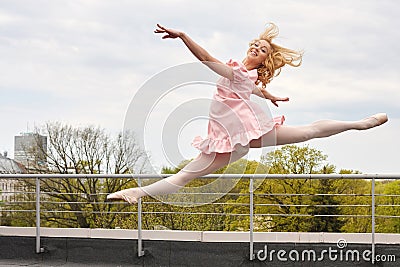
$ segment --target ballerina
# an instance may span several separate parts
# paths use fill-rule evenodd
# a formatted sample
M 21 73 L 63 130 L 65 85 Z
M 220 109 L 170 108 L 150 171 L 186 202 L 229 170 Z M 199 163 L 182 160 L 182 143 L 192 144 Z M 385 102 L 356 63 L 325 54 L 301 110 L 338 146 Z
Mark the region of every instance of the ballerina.
M 274 105 L 278 106 L 278 102 L 287 102 L 290 98 L 274 96 L 266 90 L 266 86 L 275 76 L 279 75 L 282 67 L 286 65 L 297 67 L 301 65 L 303 53 L 280 46 L 272 42 L 278 34 L 278 27 L 271 22 L 260 37 L 250 42 L 245 58 L 241 61 L 231 59 L 225 64 L 212 56 L 203 48 L 196 43 L 184 32 L 164 27 L 158 24 L 155 33 L 164 34 L 162 39 L 181 39 L 193 55 L 212 70 L 221 76 L 217 84 L 217 89 L 210 107 L 208 134 L 207 138 L 195 137 L 192 145 L 200 150 L 200 154 L 176 174 L 146 186 L 126 189 L 108 195 L 106 200 L 123 200 L 135 205 L 140 197 L 170 194 L 176 192 L 192 180 L 211 173 L 241 158 L 248 153 L 249 149 L 269 146 L 290 144 L 302 142 L 317 138 L 328 137 L 349 130 L 366 130 L 384 124 L 388 119 L 386 113 L 379 113 L 358 121 L 320 120 L 304 126 L 283 126 L 284 116 L 269 118 L 254 102 L 250 101 L 250 95 L 253 94 L 271 101 Z

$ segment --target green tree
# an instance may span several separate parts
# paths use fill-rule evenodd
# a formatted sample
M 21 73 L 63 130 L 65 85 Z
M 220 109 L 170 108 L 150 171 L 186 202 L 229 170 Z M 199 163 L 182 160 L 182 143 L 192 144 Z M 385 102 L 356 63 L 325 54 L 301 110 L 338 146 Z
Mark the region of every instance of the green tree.
M 259 229 L 265 231 L 291 231 L 295 232 L 302 231 L 306 232 L 311 231 L 325 231 L 327 230 L 338 231 L 343 223 L 342 219 L 335 217 L 327 217 L 333 213 L 340 214 L 340 209 L 334 207 L 338 202 L 332 197 L 325 195 L 335 190 L 335 181 L 325 180 L 295 179 L 266 179 L 258 189 L 257 200 L 260 205 L 256 208 L 257 214 L 264 214 L 264 221 L 259 222 Z M 271 167 L 269 173 L 282 174 L 305 174 L 330 173 L 334 171 L 335 167 L 326 163 L 327 157 L 321 151 L 305 146 L 287 145 L 269 153 L 261 159 L 261 162 Z
M 48 141 L 47 148 L 39 145 L 41 140 L 37 140 L 37 146 L 30 147 L 27 153 L 34 155 L 46 155 L 47 165 L 33 166 L 29 171 L 37 173 L 60 173 L 60 178 L 41 180 L 41 188 L 44 193 L 41 197 L 43 202 L 42 210 L 43 224 L 61 227 L 70 227 L 93 228 L 100 227 L 107 228 L 115 226 L 115 222 L 126 216 L 118 213 L 129 210 L 134 211 L 135 207 L 124 205 L 111 205 L 105 202 L 106 193 L 117 191 L 128 187 L 137 186 L 133 179 L 101 179 L 93 177 L 74 179 L 64 178 L 62 174 L 88 174 L 111 173 L 121 174 L 130 173 L 141 173 L 145 170 L 146 160 L 145 153 L 137 145 L 133 135 L 129 133 L 119 134 L 113 138 L 102 129 L 98 127 L 89 126 L 85 127 L 76 127 L 56 122 L 47 124 L 41 129 L 37 129 L 38 133 L 47 137 Z M 21 180 L 25 188 L 34 186 L 34 180 Z
M 336 184 L 338 192 L 343 195 L 339 198 L 341 202 L 344 206 L 341 207 L 342 214 L 346 216 L 346 220 L 342 228 L 342 232 L 357 233 L 363 233 L 371 231 L 371 182 L 363 179 L 339 179 Z M 343 169 L 338 173 L 343 174 L 360 174 L 360 171 L 348 170 Z
M 250 219 L 248 215 L 250 211 L 249 209 L 250 199 L 250 179 L 241 179 L 237 183 L 235 187 L 229 193 L 233 195 L 228 196 L 226 200 L 228 204 L 224 206 L 224 212 L 228 214 L 234 214 L 231 216 L 227 216 L 225 222 L 225 226 L 224 230 L 229 231 L 249 231 Z M 237 174 L 263 174 L 268 173 L 269 166 L 254 160 L 249 160 L 241 159 L 220 170 L 221 171 L 225 171 L 226 173 Z M 260 180 L 255 180 L 254 184 L 257 185 Z
M 386 233 L 400 233 L 400 180 L 394 181 L 384 181 L 377 184 L 376 188 L 376 192 L 378 195 L 376 198 L 376 216 L 377 214 L 376 223 L 376 231 Z
M 342 227 L 344 224 L 344 219 L 339 217 L 342 212 L 339 206 L 341 203 L 340 199 L 339 199 L 333 195 L 338 193 L 337 180 L 329 179 L 320 179 L 313 182 L 313 186 L 314 190 L 313 195 L 311 198 L 312 203 L 309 209 L 308 213 L 314 217 L 310 221 L 309 231 L 314 232 L 340 232 Z M 335 169 L 334 165 L 325 165 L 322 169 L 322 174 L 329 174 L 334 173 Z

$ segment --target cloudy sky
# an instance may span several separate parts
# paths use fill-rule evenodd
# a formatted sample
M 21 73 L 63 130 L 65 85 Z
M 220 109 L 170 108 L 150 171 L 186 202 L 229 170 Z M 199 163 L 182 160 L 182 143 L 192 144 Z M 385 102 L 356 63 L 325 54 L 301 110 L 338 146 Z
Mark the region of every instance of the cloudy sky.
M 163 40 L 153 33 L 156 23 L 183 30 L 218 59 L 225 61 L 231 58 L 243 58 L 248 42 L 259 34 L 268 22 L 275 22 L 280 28 L 280 37 L 275 41 L 287 47 L 305 50 L 303 65 L 299 68 L 287 68 L 270 84 L 269 89 L 274 94 L 290 97 L 290 101 L 276 108 L 269 104 L 272 114 L 287 116 L 286 124 L 299 125 L 322 119 L 357 120 L 378 112 L 387 112 L 391 121 L 385 125 L 365 132 L 349 132 L 327 139 L 310 141 L 309 144 L 327 154 L 330 162 L 339 168 L 354 169 L 367 173 L 400 173 L 398 154 L 400 147 L 400 89 L 400 57 L 398 51 L 400 18 L 398 14 L 400 2 L 395 0 L 311 1 L 275 1 L 265 0 L 243 1 L 194 1 L 62 0 L 0 0 L 0 116 L 1 122 L 0 151 L 6 151 L 13 157 L 13 136 L 49 121 L 60 121 L 78 126 L 98 125 L 113 133 L 122 129 L 129 105 L 141 86 L 158 72 L 179 64 L 194 62 L 194 58 L 178 40 Z M 195 157 L 196 151 L 187 142 L 179 145 L 187 157 Z M 164 165 L 163 160 L 154 152 L 154 165 Z

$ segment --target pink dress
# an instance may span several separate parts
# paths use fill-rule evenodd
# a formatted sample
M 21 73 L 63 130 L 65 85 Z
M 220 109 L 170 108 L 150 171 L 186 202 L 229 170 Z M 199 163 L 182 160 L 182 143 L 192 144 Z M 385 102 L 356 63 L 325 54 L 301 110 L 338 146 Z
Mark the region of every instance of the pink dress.
M 217 89 L 210 106 L 208 130 L 208 135 L 205 140 L 198 136 L 194 138 L 192 145 L 204 153 L 209 154 L 213 152 L 222 153 L 231 152 L 235 150 L 235 146 L 239 144 L 243 146 L 247 145 L 251 140 L 256 139 L 274 129 L 277 125 L 283 124 L 284 120 L 284 115 L 276 118 L 271 118 L 263 111 L 259 105 L 249 100 L 255 85 L 258 76 L 256 69 L 248 71 L 241 61 L 231 60 L 226 64 L 233 68 L 233 81 L 223 77 L 218 80 L 217 85 Z

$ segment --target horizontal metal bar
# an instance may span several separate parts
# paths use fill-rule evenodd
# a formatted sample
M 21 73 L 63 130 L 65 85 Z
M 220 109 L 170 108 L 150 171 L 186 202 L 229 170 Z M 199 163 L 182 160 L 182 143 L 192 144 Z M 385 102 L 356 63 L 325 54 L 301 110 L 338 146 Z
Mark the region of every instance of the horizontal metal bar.
M 215 192 L 208 192 L 204 193 L 198 192 L 177 192 L 170 195 L 172 195 L 205 195 L 223 195 L 240 196 L 248 196 L 248 192 L 247 194 L 241 193 L 233 193 Z M 188 188 L 190 188 L 189 186 Z
M 355 196 L 370 197 L 373 195 L 369 194 L 314 194 L 308 193 L 296 194 L 278 193 L 258 193 L 254 195 L 257 196 L 264 196 L 262 197 L 269 196 Z M 382 196 L 384 196 L 383 194 Z
M 145 204 L 150 204 L 159 205 L 166 204 L 185 205 L 189 204 L 204 205 L 229 205 L 236 206 L 234 205 L 241 206 L 247 206 L 250 204 L 246 203 L 210 203 L 206 202 L 202 203 L 198 202 L 142 202 Z M 78 202 L 72 201 L 68 202 L 64 201 L 63 202 L 51 201 L 41 201 L 42 204 L 56 204 L 54 205 L 61 204 L 80 204 L 93 205 L 100 204 L 113 205 L 117 204 L 122 205 L 130 205 L 129 203 L 120 201 L 112 202 Z M 2 205 L 7 206 L 15 206 L 19 204 L 24 204 L 35 203 L 35 201 L 27 201 L 25 202 L 2 202 Z
M 369 214 L 365 215 L 359 214 L 340 214 L 336 215 L 326 214 L 317 215 L 307 214 L 272 214 L 274 213 L 268 214 L 259 214 L 255 213 L 254 215 L 257 217 L 263 216 L 276 217 L 366 217 L 370 218 L 372 216 Z M 48 213 L 52 214 L 57 213 L 76 213 L 83 214 L 81 213 L 94 214 L 134 214 L 133 211 L 105 211 L 101 212 L 97 211 L 69 211 L 47 210 L 41 210 L 41 213 Z M 209 215 L 232 216 L 249 216 L 249 214 L 223 213 L 206 213 L 184 212 L 166 212 L 162 211 L 158 212 L 156 211 L 154 212 L 143 212 L 143 214 L 168 214 L 191 215 Z M 26 213 L 31 212 L 32 214 L 36 210 L 0 210 L 0 211 L 5 212 L 19 212 Z M 400 218 L 400 216 L 392 215 L 375 215 L 376 218 Z
M 96 211 L 63 211 L 45 210 L 41 210 L 41 213 L 75 213 L 84 214 L 82 213 L 91 214 L 130 214 L 134 215 L 135 213 L 135 211 L 124 211 L 126 212 L 121 211 L 117 212 L 109 211 L 102 211 L 104 212 Z
M 0 205 L 11 205 L 9 206 L 15 205 L 13 206 L 20 204 L 29 204 L 36 203 L 36 201 L 15 201 L 9 202 L 4 201 L 0 203 L 2 204 Z
M 4 210 L 0 209 L 1 212 L 36 212 L 36 210 Z
M 189 204 L 204 205 L 221 205 L 244 206 L 248 206 L 251 204 L 247 203 L 240 203 L 234 202 L 236 203 L 225 202 L 227 203 L 213 202 L 211 203 L 207 202 L 201 203 L 203 202 L 190 202 L 192 203 L 186 202 L 142 202 L 142 204 L 173 204 L 178 205 L 180 204 L 185 205 Z M 111 202 L 106 202 L 109 203 Z
M 256 193 L 258 194 L 253 194 L 257 197 L 274 196 L 344 196 L 367 197 L 371 197 L 371 194 L 308 194 L 310 193 L 304 194 L 299 194 L 277 193 L 270 193 L 266 194 L 260 193 Z M 88 194 L 83 192 L 52 192 L 42 191 L 40 195 L 79 195 L 79 197 L 84 198 L 88 196 L 101 196 L 110 194 L 112 192 L 104 192 L 92 193 Z M 217 195 L 240 196 L 248 196 L 248 194 L 235 193 L 213 192 L 202 193 L 192 192 L 178 192 L 169 195 Z M 25 192 L 19 191 L 17 192 L 0 192 L 4 195 L 9 195 L 13 193 L 16 194 L 18 193 L 23 194 L 35 194 L 35 192 Z M 381 194 L 374 196 L 383 197 L 400 197 L 400 195 L 389 195 Z
M 371 207 L 371 205 L 363 204 L 342 205 L 341 204 L 335 205 L 319 205 L 301 204 L 255 204 L 255 206 L 267 206 L 292 207 Z
M 2 195 L 15 194 L 36 194 L 36 192 L 32 191 L 1 191 Z
M 46 191 L 42 191 L 41 195 L 42 194 L 53 195 L 83 195 L 88 196 L 103 195 L 107 195 L 111 193 L 113 192 L 104 192 L 94 193 L 88 194 L 82 191 L 83 192 L 72 192 L 74 193 L 68 192 L 64 192 Z M 209 192 L 205 193 L 195 192 L 187 193 L 189 192 L 176 192 L 176 193 L 169 194 L 172 195 L 218 195 L 222 195 L 228 194 L 234 196 L 246 196 L 249 194 L 234 193 L 214 192 Z
M 375 215 L 375 217 L 384 218 L 400 218 L 400 216 L 390 215 Z
M 251 214 L 245 214 L 227 213 L 199 213 L 181 212 L 141 212 L 144 214 L 171 214 L 188 215 L 212 215 L 229 216 L 248 216 Z
M 217 178 L 230 179 L 248 178 L 259 179 L 329 179 L 400 179 L 400 174 L 211 174 L 204 176 L 198 178 L 207 178 L 213 179 Z M 117 178 L 136 179 L 134 178 L 146 179 L 165 178 L 170 176 L 173 174 L 0 174 L 0 179 L 34 179 L 32 178 L 48 179 L 57 178 L 55 179 L 74 178 L 106 178 L 113 179 Z
M 249 214 L 245 214 L 225 213 L 201 213 L 181 212 L 167 212 L 159 211 L 161 212 L 154 211 L 156 212 L 142 212 L 142 214 L 160 214 L 179 215 L 209 215 L 228 216 L 249 216 Z M 132 214 L 132 210 L 131 212 L 76 212 L 79 213 L 91 213 L 96 214 L 115 213 L 119 213 Z M 44 211 L 44 213 L 56 213 L 56 211 Z M 59 212 L 62 213 L 70 213 L 74 211 L 66 211 L 64 212 Z
M 331 205 L 325 204 L 327 205 L 319 204 L 315 205 L 307 204 L 280 204 L 264 203 L 259 204 L 253 204 L 256 206 L 276 206 L 283 207 L 281 206 L 288 207 L 371 207 L 371 204 L 341 204 Z M 225 202 L 227 203 L 215 202 L 212 203 L 204 202 L 157 202 L 143 202 L 143 204 L 161 205 L 165 204 L 184 205 L 190 204 L 203 205 L 218 205 L 247 206 L 251 205 L 249 203 Z M 60 202 L 56 201 L 41 201 L 42 204 L 82 204 L 91 205 L 102 204 L 102 205 L 106 204 L 110 205 L 111 204 L 129 205 L 130 204 L 122 201 L 116 202 L 101 202 L 103 201 L 95 202 L 71 201 L 64 201 Z M 11 202 L 2 202 L 2 206 L 15 206 L 21 204 L 31 204 L 36 202 L 34 201 L 15 201 Z M 400 204 L 377 204 L 376 207 L 400 207 Z
M 348 215 L 344 214 L 336 215 L 320 215 L 302 214 L 255 214 L 255 216 L 266 216 L 275 217 L 273 216 L 282 217 L 366 217 L 370 218 L 372 216 L 370 215 Z

